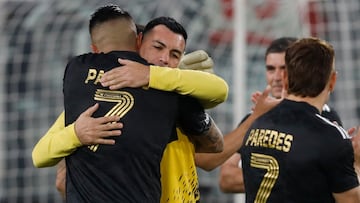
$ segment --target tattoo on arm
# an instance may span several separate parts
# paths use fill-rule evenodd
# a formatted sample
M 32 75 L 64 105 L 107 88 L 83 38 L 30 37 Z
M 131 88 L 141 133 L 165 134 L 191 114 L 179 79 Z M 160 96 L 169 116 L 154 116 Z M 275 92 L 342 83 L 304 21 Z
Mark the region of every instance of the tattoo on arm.
M 194 136 L 190 136 L 191 141 L 194 143 L 195 147 L 195 151 L 198 153 L 212 153 L 221 152 L 223 149 L 223 135 L 211 117 L 210 116 L 211 121 L 210 123 L 210 127 L 199 136 L 200 135 Z

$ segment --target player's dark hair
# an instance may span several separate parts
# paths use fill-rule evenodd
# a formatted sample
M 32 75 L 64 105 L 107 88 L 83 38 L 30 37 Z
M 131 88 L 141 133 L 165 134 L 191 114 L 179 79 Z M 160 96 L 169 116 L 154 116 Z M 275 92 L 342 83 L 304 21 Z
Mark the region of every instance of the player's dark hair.
M 163 25 L 165 26 L 173 32 L 178 34 L 182 35 L 186 43 L 186 41 L 188 36 L 186 31 L 184 27 L 174 19 L 170 17 L 166 17 L 162 16 L 163 17 L 158 17 L 153 19 L 148 23 L 146 25 L 142 33 L 143 33 L 143 37 L 144 36 L 156 26 L 159 25 Z
M 333 65 L 335 54 L 333 47 L 328 43 L 323 40 L 316 38 L 305 38 L 297 41 L 288 47 L 285 53 L 285 62 L 287 70 L 288 80 L 288 93 L 298 96 L 307 97 L 316 97 L 323 91 L 327 84 L 329 80 L 331 73 L 334 69 Z
M 90 34 L 94 27 L 105 22 L 112 20 L 121 18 L 123 19 L 127 19 L 132 21 L 133 19 L 129 13 L 118 6 L 113 4 L 108 4 L 110 5 L 106 5 L 99 8 L 92 14 L 89 23 L 89 30 Z
M 137 34 L 138 34 L 142 33 L 145 27 L 145 26 L 140 24 L 136 24 L 136 28 Z
M 281 53 L 285 52 L 288 47 L 298 39 L 294 37 L 282 37 L 274 40 L 273 40 L 266 50 L 265 54 L 265 58 L 266 58 L 268 54 L 273 53 Z

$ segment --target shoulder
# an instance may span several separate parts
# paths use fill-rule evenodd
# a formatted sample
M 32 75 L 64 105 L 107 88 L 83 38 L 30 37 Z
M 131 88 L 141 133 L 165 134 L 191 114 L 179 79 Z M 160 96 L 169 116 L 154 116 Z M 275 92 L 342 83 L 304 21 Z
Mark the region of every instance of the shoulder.
M 345 129 L 344 129 L 340 126 L 334 123 L 327 118 L 322 115 L 316 114 L 317 117 L 321 122 L 323 126 L 320 126 L 320 128 L 324 133 L 322 134 L 328 134 L 325 132 L 328 132 L 330 134 L 335 134 L 337 138 L 347 139 L 351 138 L 350 137 L 346 131 Z
M 326 118 L 330 121 L 333 122 L 335 121 L 338 125 L 342 126 L 342 122 L 340 117 L 334 108 L 330 107 L 329 105 L 325 104 L 323 107 L 321 115 Z
M 104 55 L 105 54 L 101 54 L 89 52 L 87 53 L 81 54 L 73 57 L 72 59 L 75 60 L 81 60 L 90 58 L 95 57 L 100 55 Z
M 94 61 L 99 57 L 100 57 L 105 54 L 100 54 L 94 53 L 88 52 L 90 53 L 86 53 L 79 55 L 78 55 L 71 57 L 68 63 L 68 65 L 79 64 L 87 63 L 93 61 Z
M 130 60 L 135 61 L 141 63 L 145 65 L 149 65 L 149 63 L 143 58 L 139 55 L 139 53 L 131 51 L 113 51 L 108 54 L 111 55 L 117 58 L 121 58 Z
M 66 66 L 66 69 L 72 69 L 80 67 L 88 63 L 90 62 L 88 61 L 93 61 L 93 56 L 96 54 L 92 53 L 85 53 L 87 54 L 83 54 L 71 57 Z
M 250 111 L 249 113 L 242 118 L 238 125 L 238 128 L 253 112 L 254 111 Z

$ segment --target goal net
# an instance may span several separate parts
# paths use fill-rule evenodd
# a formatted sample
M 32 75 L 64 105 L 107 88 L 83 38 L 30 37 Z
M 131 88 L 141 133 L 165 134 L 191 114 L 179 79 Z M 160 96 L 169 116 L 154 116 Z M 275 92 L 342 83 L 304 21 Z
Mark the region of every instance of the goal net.
M 299 37 L 311 35 L 326 39 L 334 45 L 336 52 L 336 67 L 339 73 L 337 87 L 329 102 L 339 113 L 346 128 L 358 124 L 360 110 L 356 99 L 359 97 L 359 69 L 360 28 L 356 21 L 360 16 L 359 0 L 342 1 L 338 0 L 315 1 L 261 0 L 252 1 L 240 0 L 135 0 L 131 1 L 119 0 L 0 0 L 0 7 L 0 72 L 1 89 L 0 98 L 1 105 L 0 124 L 0 203 L 42 203 L 63 202 L 55 188 L 55 167 L 40 169 L 34 168 L 30 154 L 35 144 L 51 125 L 63 109 L 62 82 L 63 73 L 67 60 L 72 56 L 90 51 L 90 44 L 88 32 L 88 20 L 90 15 L 97 7 L 110 3 L 118 4 L 130 12 L 138 23 L 144 24 L 153 17 L 162 16 L 172 16 L 184 25 L 189 35 L 186 52 L 204 48 L 215 61 L 215 73 L 221 76 L 229 83 L 230 93 L 227 102 L 209 111 L 224 134 L 231 131 L 251 106 L 250 99 L 251 92 L 265 88 L 264 54 L 266 47 L 272 39 L 283 36 L 292 36 Z M 232 195 L 222 194 L 218 188 L 218 169 L 210 173 L 199 170 L 202 202 L 233 202 Z M 239 40 L 238 36 L 246 36 Z M 246 61 L 237 61 L 242 58 Z

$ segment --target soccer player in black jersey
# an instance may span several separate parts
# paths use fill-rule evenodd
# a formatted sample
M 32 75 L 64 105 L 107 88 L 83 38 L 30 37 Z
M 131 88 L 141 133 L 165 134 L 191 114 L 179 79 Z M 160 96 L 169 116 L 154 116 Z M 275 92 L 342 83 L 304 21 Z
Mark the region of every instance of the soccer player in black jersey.
M 103 7 L 94 13 L 90 22 L 90 30 L 94 50 L 99 49 L 102 53 L 90 53 L 75 57 L 67 65 L 64 77 L 64 88 L 65 125 L 73 123 L 83 111 L 95 103 L 99 103 L 99 108 L 92 116 L 119 116 L 126 127 L 122 131 L 122 135 L 115 138 L 116 145 L 93 145 L 80 147 L 72 154 L 66 157 L 67 172 L 66 185 L 66 202 L 159 202 L 161 191 L 159 165 L 163 151 L 171 134 L 175 133 L 175 128 L 178 110 L 178 99 L 177 94 L 149 89 L 150 90 L 125 88 L 115 91 L 111 91 L 102 87 L 99 80 L 104 72 L 119 65 L 116 58 L 127 58 L 146 64 L 148 63 L 136 53 L 136 27 L 130 15 L 126 11 L 113 12 L 120 17 L 108 20 L 110 12 L 121 8 L 113 7 Z
M 281 98 L 282 93 L 283 89 L 283 80 L 282 75 L 285 68 L 285 54 L 286 48 L 297 40 L 297 38 L 291 37 L 282 37 L 272 41 L 265 53 L 266 77 L 267 84 L 271 87 L 271 95 L 276 98 Z M 222 191 L 228 193 L 244 193 L 245 191 L 241 166 L 241 157 L 239 151 L 230 157 L 221 167 L 220 174 L 220 178 L 219 185 Z M 336 111 L 332 108 L 325 104 L 321 113 L 323 116 L 331 121 L 342 125 L 342 121 Z M 252 102 L 253 100 L 255 104 L 255 96 L 260 92 L 255 92 L 252 97 Z M 241 123 L 251 114 L 249 114 L 244 117 L 240 123 Z
M 285 55 L 286 70 L 284 74 L 285 88 L 288 94 L 280 104 L 257 119 L 248 130 L 241 149 L 242 164 L 245 184 L 246 202 L 267 202 L 282 203 L 297 202 L 301 203 L 314 202 L 336 202 L 341 203 L 360 202 L 359 187 L 358 179 L 354 169 L 354 153 L 349 136 L 345 130 L 322 116 L 321 112 L 324 105 L 327 101 L 330 93 L 334 90 L 336 81 L 336 72 L 334 66 L 334 51 L 331 45 L 324 41 L 316 38 L 305 38 L 297 41 L 288 48 Z

